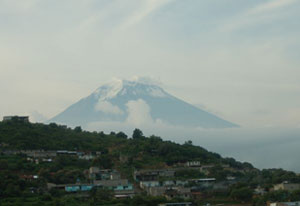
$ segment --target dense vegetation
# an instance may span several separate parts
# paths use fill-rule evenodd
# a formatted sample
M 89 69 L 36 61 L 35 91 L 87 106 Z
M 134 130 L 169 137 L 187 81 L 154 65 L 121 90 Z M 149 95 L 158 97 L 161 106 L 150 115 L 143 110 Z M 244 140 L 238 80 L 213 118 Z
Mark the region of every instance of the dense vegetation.
M 72 129 L 52 123 L 48 125 L 42 124 L 35 124 L 9 121 L 0 123 L 0 142 L 7 144 L 6 149 L 35 150 L 39 149 L 48 150 L 59 150 L 100 151 L 103 153 L 109 153 L 110 158 L 117 160 L 120 154 L 128 156 L 129 160 L 129 164 L 137 168 L 144 167 L 148 165 L 160 166 L 165 163 L 168 165 L 191 160 L 198 160 L 202 163 L 220 163 L 229 164 L 234 167 L 253 167 L 248 163 L 240 163 L 231 158 L 224 159 L 219 155 L 215 153 L 209 152 L 205 149 L 194 145 L 189 141 L 182 145 L 169 141 L 164 141 L 159 137 L 153 135 L 147 138 L 143 136 L 143 132 L 137 129 L 133 132 L 132 138 L 128 138 L 123 132 L 106 134 L 102 132 L 90 132 L 84 131 L 79 127 Z
M 26 123 L 15 121 L 9 121 L 0 123 L 0 150 L 65 150 L 88 151 L 99 151 L 103 154 L 92 161 L 84 160 L 73 157 L 59 156 L 52 162 L 43 162 L 39 164 L 28 161 L 25 155 L 0 155 L 0 205 L 128 205 L 157 205 L 160 201 L 165 203 L 166 199 L 143 196 L 137 196 L 133 199 L 117 200 L 110 198 L 110 191 L 93 191 L 89 194 L 89 198 L 71 195 L 54 190 L 48 192 L 45 188 L 47 182 L 59 184 L 82 182 L 88 182 L 82 172 L 92 166 L 97 166 L 103 168 L 114 168 L 120 170 L 123 176 L 132 179 L 132 173 L 134 169 L 156 168 L 167 168 L 185 163 L 192 160 L 197 160 L 202 164 L 213 165 L 208 174 L 187 169 L 176 173 L 176 178 L 182 179 L 208 177 L 213 177 L 220 181 L 224 180 L 229 176 L 239 177 L 239 183 L 232 186 L 229 190 L 224 192 L 210 191 L 205 192 L 206 199 L 198 201 L 198 205 L 208 202 L 223 203 L 227 201 L 246 202 L 251 202 L 256 205 L 263 205 L 269 200 L 275 201 L 284 200 L 300 200 L 300 191 L 290 192 L 270 192 L 262 196 L 253 196 L 253 192 L 256 187 L 260 186 L 268 190 L 275 184 L 285 181 L 300 183 L 300 177 L 294 173 L 279 169 L 258 170 L 248 163 L 243 163 L 236 161 L 232 158 L 224 158 L 201 147 L 193 145 L 191 140 L 182 145 L 169 141 L 163 141 L 160 137 L 153 135 L 149 137 L 145 137 L 140 129 L 135 129 L 130 139 L 123 132 L 106 134 L 102 132 L 90 132 L 84 131 L 79 127 L 72 129 L 52 123 L 48 125 Z M 38 179 L 25 180 L 23 175 L 40 175 Z M 235 170 L 227 170 L 224 165 L 233 169 Z

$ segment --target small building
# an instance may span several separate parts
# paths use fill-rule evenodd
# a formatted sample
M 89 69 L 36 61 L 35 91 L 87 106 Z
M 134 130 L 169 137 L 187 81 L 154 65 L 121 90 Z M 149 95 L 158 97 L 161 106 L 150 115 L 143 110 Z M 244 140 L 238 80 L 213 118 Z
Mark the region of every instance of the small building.
M 182 202 L 180 203 L 166 203 L 160 204 L 157 206 L 192 206 L 192 203 L 190 202 Z
M 75 151 L 61 150 L 60 150 L 56 151 L 56 152 L 59 157 L 59 155 L 63 155 L 76 156 L 77 154 L 77 152 Z
M 173 199 L 173 198 L 190 199 L 192 194 L 191 193 L 191 188 L 177 187 L 174 187 L 166 189 L 164 196 L 169 200 Z
M 206 175 L 208 175 L 210 172 L 211 168 L 212 168 L 216 165 L 203 165 L 200 167 L 200 171 Z
M 94 158 L 96 157 L 91 154 L 82 154 L 78 156 L 79 159 L 86 160 L 91 160 L 96 159 Z
M 20 153 L 23 154 L 27 155 L 28 157 L 37 158 L 47 158 L 56 157 L 56 153 L 55 151 L 51 151 L 37 150 L 21 150 Z
M 147 193 L 148 195 L 153 196 L 157 196 L 155 197 L 159 196 L 163 196 L 165 194 L 166 188 L 167 187 L 162 186 L 164 187 L 152 187 L 148 188 Z
M 187 163 L 186 161 L 186 166 L 189 167 L 200 167 L 201 165 L 200 161 L 188 161 Z
M 92 180 L 119 180 L 121 179 L 121 175 L 118 171 L 109 169 L 105 169 L 101 170 L 100 168 L 96 167 L 90 167 L 89 171 L 88 178 Z
M 158 181 L 141 181 L 140 184 L 140 188 L 145 189 L 151 187 L 159 187 L 160 186 L 160 182 Z
M 263 195 L 267 193 L 268 192 L 264 189 L 266 188 L 263 188 L 259 186 L 254 189 L 254 194 L 257 195 Z
M 29 116 L 4 116 L 3 119 L 4 123 L 6 121 L 17 121 L 27 123 L 29 122 Z
M 174 177 L 175 173 L 175 170 L 173 169 L 159 169 L 157 170 L 146 170 L 134 171 L 134 180 L 139 182 L 140 181 L 156 181 L 160 178 L 158 177 Z
M 278 202 L 270 203 L 269 206 L 300 206 L 300 202 L 299 201 L 297 202 Z
M 299 190 L 300 188 L 300 184 L 296 183 L 292 183 L 284 182 L 283 183 L 275 185 L 274 184 L 273 190 L 277 191 L 278 190 L 283 190 L 292 191 Z
M 127 179 L 121 179 L 117 180 L 97 180 L 93 181 L 94 185 L 99 187 L 108 188 L 114 188 L 120 186 L 126 186 L 130 185 L 130 184 Z

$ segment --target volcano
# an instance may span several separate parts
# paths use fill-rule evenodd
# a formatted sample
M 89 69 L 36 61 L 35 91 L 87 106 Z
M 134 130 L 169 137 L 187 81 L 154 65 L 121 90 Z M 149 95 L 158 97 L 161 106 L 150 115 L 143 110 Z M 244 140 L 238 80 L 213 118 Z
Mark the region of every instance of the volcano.
M 128 80 L 114 79 L 114 80 L 103 85 L 91 94 L 72 105 L 49 121 L 72 126 L 82 126 L 84 127 L 93 122 L 118 122 L 120 123 L 128 121 L 138 124 L 150 121 L 158 121 L 175 126 L 182 126 L 208 128 L 227 128 L 238 127 L 238 125 L 225 120 L 184 101 L 170 94 L 158 85 L 148 82 L 144 82 L 137 80 Z

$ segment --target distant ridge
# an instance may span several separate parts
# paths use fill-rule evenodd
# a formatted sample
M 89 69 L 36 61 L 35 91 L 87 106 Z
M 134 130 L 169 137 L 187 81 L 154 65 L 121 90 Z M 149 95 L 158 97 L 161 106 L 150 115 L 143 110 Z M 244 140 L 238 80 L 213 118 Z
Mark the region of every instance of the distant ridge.
M 151 121 L 160 121 L 171 125 L 208 128 L 226 128 L 239 127 L 235 124 L 220 118 L 215 115 L 194 106 L 173 96 L 157 85 L 149 81 L 141 81 L 140 79 L 128 80 L 114 79 L 114 80 L 99 87 L 96 91 L 67 108 L 66 110 L 49 120 L 49 122 L 54 122 L 76 126 L 76 125 L 85 126 L 93 122 L 104 122 L 108 121 L 125 122 L 131 118 L 135 121 L 144 121 L 143 118 L 151 119 Z M 139 113 L 141 117 L 137 118 L 133 117 Z M 134 110 L 135 114 L 132 114 L 132 110 Z

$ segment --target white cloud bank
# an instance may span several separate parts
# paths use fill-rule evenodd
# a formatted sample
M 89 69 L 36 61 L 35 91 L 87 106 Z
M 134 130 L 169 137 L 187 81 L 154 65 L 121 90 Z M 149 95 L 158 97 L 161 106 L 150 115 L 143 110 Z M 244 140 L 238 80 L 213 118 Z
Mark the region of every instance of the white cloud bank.
M 107 101 L 104 101 L 100 100 L 95 106 L 95 110 L 98 111 L 100 111 L 107 114 L 120 115 L 124 114 L 124 113 L 119 107 L 114 105 L 111 103 Z
M 155 128 L 171 128 L 172 126 L 166 122 L 159 119 L 153 119 L 151 115 L 151 111 L 150 107 L 145 100 L 141 99 L 137 99 L 139 100 L 134 100 L 128 101 L 126 105 L 127 109 L 127 117 L 124 122 L 116 121 L 110 121 L 112 122 L 107 121 L 93 122 L 88 124 L 87 130 L 98 130 L 104 127 L 110 130 L 119 130 L 120 127 L 126 131 L 130 131 L 134 128 L 138 127 L 146 130 L 151 129 L 155 130 Z M 123 111 L 119 107 L 115 106 L 108 102 L 101 101 L 96 105 L 98 111 L 100 111 L 117 115 L 119 114 L 123 114 Z
M 246 161 L 261 169 L 266 168 L 282 168 L 287 170 L 291 170 L 296 172 L 300 172 L 300 159 L 298 158 L 299 154 L 300 140 L 299 138 L 300 128 L 296 129 L 268 128 L 253 128 L 217 129 L 210 129 L 190 128 L 178 126 L 173 126 L 159 121 L 153 122 L 149 121 L 148 123 L 140 124 L 136 125 L 128 122 L 96 122 L 89 124 L 87 129 L 94 131 L 103 131 L 107 133 L 111 131 L 122 131 L 126 133 L 130 136 L 135 127 L 141 129 L 146 136 L 149 136 L 153 134 L 160 136 L 165 140 L 170 140 L 179 143 L 183 143 L 188 140 L 192 140 L 193 144 L 201 146 L 211 151 L 216 152 L 225 157 L 233 157 L 238 160 L 243 162 Z
M 141 126 L 146 124 L 153 123 L 153 120 L 150 113 L 150 108 L 148 104 L 143 100 L 141 99 L 139 99 L 135 101 L 129 101 L 126 105 L 128 109 L 128 116 L 126 120 L 127 123 L 137 126 Z

